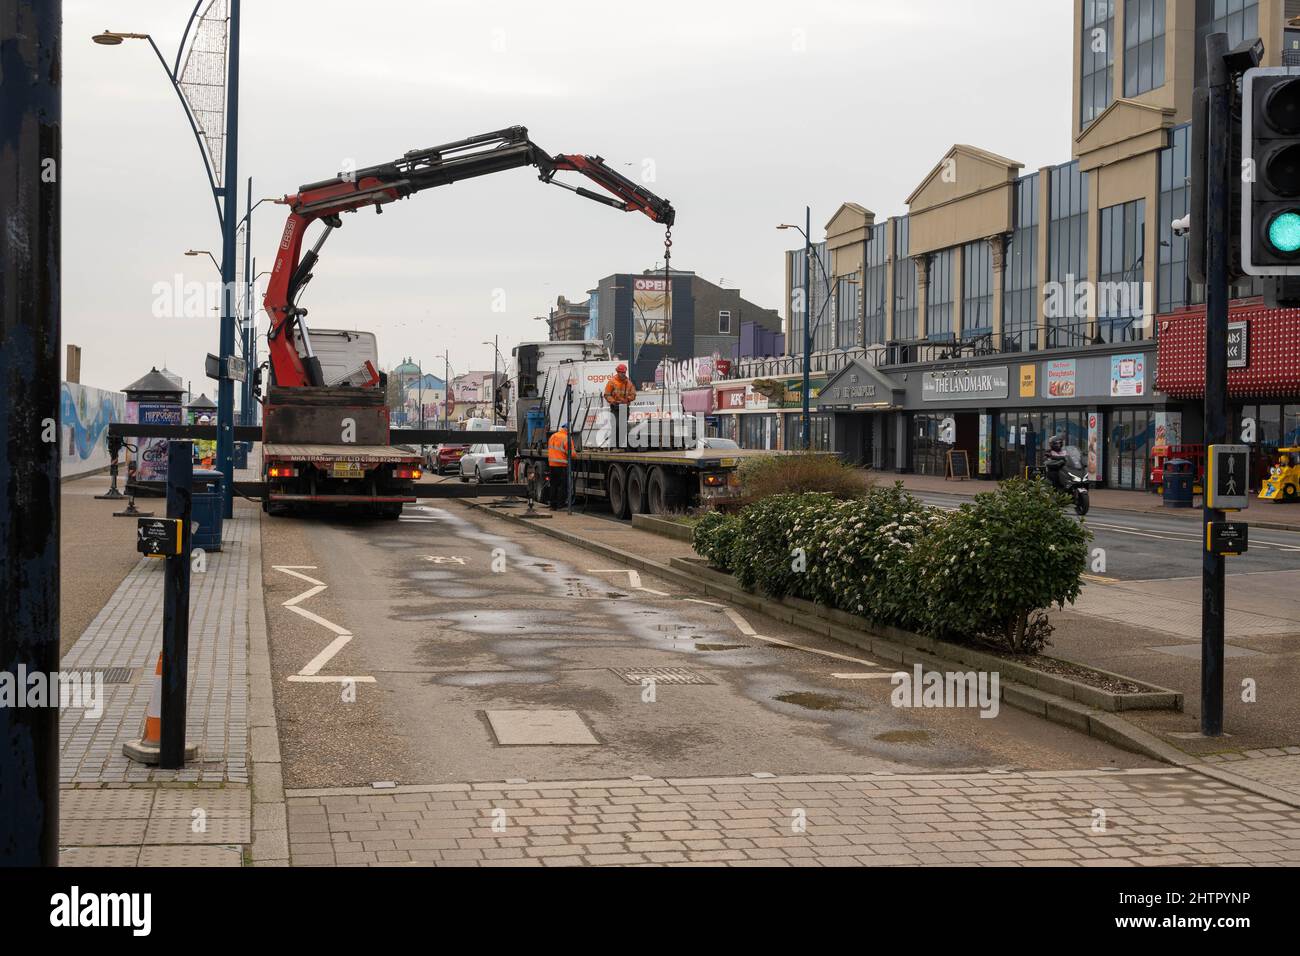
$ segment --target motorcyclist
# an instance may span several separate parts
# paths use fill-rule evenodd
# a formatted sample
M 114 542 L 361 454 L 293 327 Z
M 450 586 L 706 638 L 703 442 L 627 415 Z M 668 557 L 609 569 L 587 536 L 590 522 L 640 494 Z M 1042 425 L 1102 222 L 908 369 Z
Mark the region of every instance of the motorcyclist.
M 1068 490 L 1062 475 L 1064 466 L 1069 463 L 1070 459 L 1064 448 L 1064 438 L 1059 435 L 1054 435 L 1049 441 L 1048 449 L 1045 462 L 1046 474 L 1049 481 L 1057 487 L 1064 491 Z

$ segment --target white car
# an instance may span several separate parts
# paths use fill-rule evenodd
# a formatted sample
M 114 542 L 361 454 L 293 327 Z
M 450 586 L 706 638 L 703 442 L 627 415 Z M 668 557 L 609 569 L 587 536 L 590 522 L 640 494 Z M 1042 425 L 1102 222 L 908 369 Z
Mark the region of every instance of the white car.
M 509 472 L 509 464 L 504 445 L 496 444 L 476 444 L 470 446 L 460 459 L 460 481 L 466 482 L 473 478 L 480 484 L 492 480 L 507 480 Z

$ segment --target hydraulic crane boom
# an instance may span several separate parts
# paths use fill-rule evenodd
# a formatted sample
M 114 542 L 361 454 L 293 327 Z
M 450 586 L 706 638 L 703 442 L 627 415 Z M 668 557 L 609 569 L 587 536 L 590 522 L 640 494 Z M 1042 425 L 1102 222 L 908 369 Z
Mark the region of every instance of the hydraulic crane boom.
M 671 204 L 608 167 L 600 156 L 570 154 L 549 155 L 529 139 L 526 128 L 517 126 L 426 149 L 409 152 L 399 159 L 300 187 L 298 192 L 277 201 L 291 207 L 263 303 L 271 322 L 268 337 L 273 382 L 280 387 L 303 387 L 323 384 L 319 361 L 314 357 L 307 328 L 301 321 L 306 312 L 295 305 L 300 293 L 310 280 L 323 243 L 341 223 L 340 214 L 373 205 L 381 213 L 383 205 L 436 186 L 530 165 L 537 167 L 540 181 L 562 186 L 585 197 L 627 211 L 641 212 L 670 230 L 676 216 Z M 555 174 L 565 171 L 582 173 L 611 195 L 554 181 Z M 305 230 L 316 219 L 326 226 L 309 251 L 302 253 Z M 292 333 L 296 324 L 305 355 L 299 352 Z

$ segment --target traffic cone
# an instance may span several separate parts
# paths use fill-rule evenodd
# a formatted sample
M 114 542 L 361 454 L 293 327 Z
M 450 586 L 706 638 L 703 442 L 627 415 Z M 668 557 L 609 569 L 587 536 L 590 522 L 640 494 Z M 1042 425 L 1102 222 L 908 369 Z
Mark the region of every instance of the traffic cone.
M 156 765 L 160 762 L 163 655 L 160 650 L 157 661 L 153 686 L 150 701 L 146 712 L 142 734 L 139 740 L 126 742 L 123 746 L 123 753 L 129 758 L 148 765 Z M 183 757 L 187 762 L 197 757 L 197 744 L 186 743 Z

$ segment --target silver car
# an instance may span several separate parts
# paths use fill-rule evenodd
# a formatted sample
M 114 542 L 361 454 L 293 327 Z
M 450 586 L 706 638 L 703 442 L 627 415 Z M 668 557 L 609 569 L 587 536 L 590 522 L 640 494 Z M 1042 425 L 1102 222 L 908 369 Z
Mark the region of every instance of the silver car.
M 467 482 L 472 478 L 480 484 L 492 480 L 508 480 L 509 464 L 504 445 L 496 444 L 476 444 L 470 446 L 460 460 L 460 482 Z

